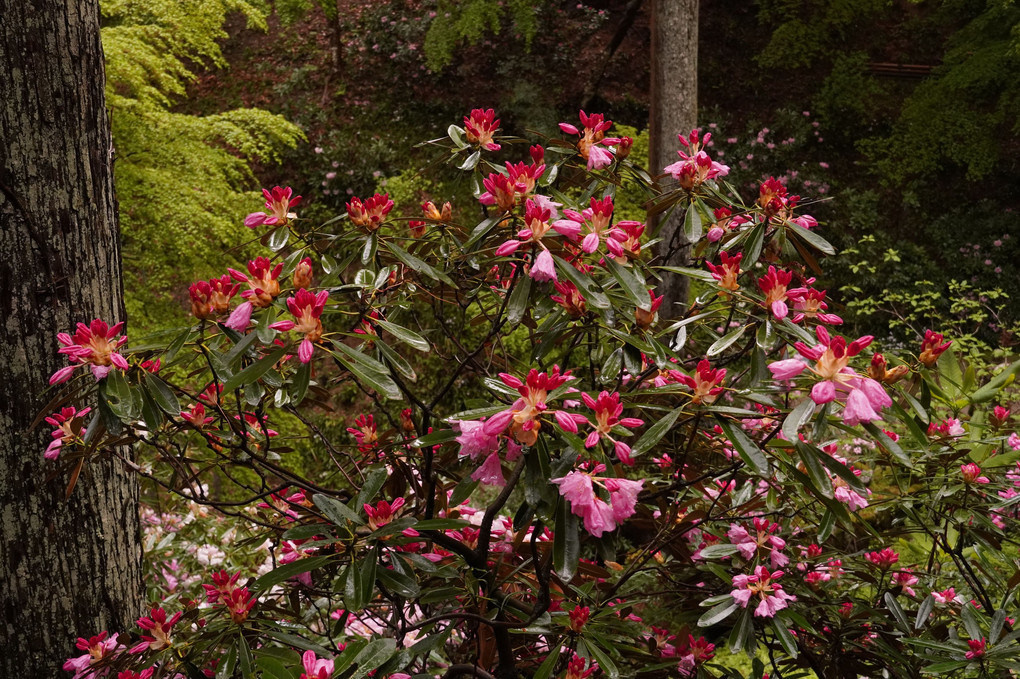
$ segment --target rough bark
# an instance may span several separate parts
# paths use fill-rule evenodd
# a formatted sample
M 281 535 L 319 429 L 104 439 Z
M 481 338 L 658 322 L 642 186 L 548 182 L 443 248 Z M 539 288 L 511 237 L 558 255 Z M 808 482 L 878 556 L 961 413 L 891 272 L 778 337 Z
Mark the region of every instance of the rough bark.
M 99 10 L 97 0 L 0 0 L 0 157 L 0 307 L 3 329 L 0 345 L 0 621 L 0 677 L 51 679 L 62 675 L 61 663 L 73 653 L 76 636 L 128 630 L 142 607 L 137 481 L 116 461 L 107 459 L 85 466 L 71 499 L 64 501 L 67 477 L 51 478 L 54 466 L 41 456 L 50 438 L 45 424 L 29 432 L 31 422 L 53 396 L 47 376 L 67 362 L 57 354 L 56 333 L 97 317 L 113 322 L 123 318 L 120 253 L 112 170 L 112 148 L 104 95 L 104 67 L 99 35 Z
M 678 134 L 687 134 L 696 124 L 697 112 L 698 0 L 653 0 L 651 14 L 651 52 L 650 168 L 651 174 L 661 173 L 663 167 L 677 160 Z M 690 250 L 683 233 L 683 211 L 676 210 L 659 220 L 658 234 L 662 238 L 658 252 L 660 265 L 685 266 Z M 659 317 L 673 318 L 684 314 L 688 293 L 688 281 L 684 276 L 665 274 L 658 291 L 664 298 Z M 668 176 L 659 182 L 663 187 L 674 180 Z

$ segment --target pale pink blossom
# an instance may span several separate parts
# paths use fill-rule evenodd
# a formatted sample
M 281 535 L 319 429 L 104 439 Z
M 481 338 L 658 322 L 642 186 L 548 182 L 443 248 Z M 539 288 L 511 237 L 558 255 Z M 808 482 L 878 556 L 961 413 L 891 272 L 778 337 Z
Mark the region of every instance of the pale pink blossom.
M 777 612 L 788 607 L 789 601 L 796 601 L 796 597 L 788 594 L 775 581 L 784 576 L 782 571 L 769 572 L 768 568 L 760 565 L 755 568 L 753 576 L 741 574 L 733 577 L 732 583 L 735 589 L 731 592 L 731 596 L 745 609 L 756 595 L 760 600 L 753 615 L 760 617 L 774 617 Z

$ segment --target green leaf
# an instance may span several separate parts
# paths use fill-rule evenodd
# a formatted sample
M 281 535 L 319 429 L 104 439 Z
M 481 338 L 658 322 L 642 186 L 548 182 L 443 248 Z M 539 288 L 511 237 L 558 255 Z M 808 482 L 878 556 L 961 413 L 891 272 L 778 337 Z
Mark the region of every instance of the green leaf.
M 593 307 L 599 309 L 609 309 L 611 305 L 609 299 L 601 289 L 597 288 L 593 280 L 588 276 L 580 272 L 560 257 L 553 255 L 557 270 L 578 288 L 585 300 Z
M 966 400 L 958 401 L 954 404 L 961 408 L 968 402 L 974 404 L 986 402 L 994 398 L 1002 388 L 1012 383 L 1015 374 L 1020 368 L 1020 359 L 1000 372 L 981 388 L 966 397 Z
M 448 136 L 458 148 L 466 148 L 469 146 L 464 137 L 464 130 L 455 124 L 451 124 L 448 128 L 447 132 Z
M 606 267 L 609 272 L 616 280 L 633 303 L 640 309 L 648 312 L 651 307 L 651 299 L 645 281 L 637 273 L 634 267 L 626 267 L 622 266 L 612 259 L 607 258 Z
M 568 583 L 572 580 L 577 568 L 580 549 L 580 539 L 577 518 L 570 509 L 566 500 L 558 501 L 555 517 L 555 526 L 553 552 L 553 561 L 555 570 L 558 576 L 564 583 Z
M 826 240 L 813 231 L 800 226 L 791 222 L 787 222 L 787 232 L 792 234 L 811 245 L 816 249 L 827 255 L 831 256 L 835 254 L 835 250 L 831 244 Z
M 880 428 L 872 422 L 861 423 L 864 427 L 880 445 L 887 449 L 901 464 L 908 468 L 912 468 L 912 462 L 910 458 L 902 449 L 897 442 L 890 437 Z
M 243 634 L 239 634 L 237 647 L 238 651 L 239 668 L 244 679 L 249 679 L 254 676 L 253 666 L 254 664 L 254 658 L 251 650 Z
M 644 454 L 651 450 L 666 434 L 673 426 L 682 413 L 682 408 L 677 408 L 672 411 L 663 417 L 648 429 L 632 447 L 631 456 L 636 457 Z
M 883 597 L 887 607 L 896 619 L 905 632 L 910 633 L 910 626 L 903 610 L 894 596 L 891 592 L 886 592 Z
M 961 607 L 961 617 L 967 632 L 971 639 L 981 639 L 983 635 L 979 624 L 977 618 L 973 604 L 968 602 Z
M 472 170 L 477 166 L 481 156 L 481 150 L 477 150 L 472 153 L 459 165 L 458 169 L 468 171 Z
M 729 544 L 716 544 L 704 547 L 699 553 L 702 558 L 707 559 L 716 559 L 731 556 L 739 551 L 735 545 Z
M 791 441 L 797 441 L 796 449 L 807 470 L 810 480 L 816 489 L 825 497 L 832 500 L 834 496 L 831 480 L 829 476 L 824 470 L 819 460 L 815 449 L 810 446 L 804 445 L 795 437 L 789 437 Z
M 332 522 L 338 526 L 345 527 L 348 521 L 358 526 L 365 525 L 365 521 L 353 510 L 346 505 L 332 497 L 320 493 L 312 495 L 312 501 L 325 515 Z
M 348 679 L 360 679 L 379 667 L 392 657 L 396 652 L 394 639 L 375 639 L 367 644 L 354 658 L 351 664 L 356 668 L 354 672 Z
M 311 362 L 299 365 L 293 379 L 291 390 L 291 400 L 294 405 L 299 405 L 303 399 L 307 392 L 310 380 Z
M 555 644 L 553 650 L 547 656 L 531 679 L 548 679 L 551 677 L 553 670 L 556 666 L 560 656 L 561 648 L 561 644 Z
M 745 255 L 742 261 L 749 267 L 758 261 L 763 245 L 764 241 L 766 223 L 762 222 L 754 227 L 749 234 L 744 249 Z
M 375 233 L 367 235 L 361 254 L 361 264 L 364 266 L 369 266 L 373 261 L 377 252 L 378 244 L 378 239 Z
M 286 348 L 280 347 L 275 350 L 266 356 L 248 366 L 244 369 L 230 378 L 224 383 L 223 391 L 228 393 L 244 385 L 255 382 L 271 369 L 283 356 L 287 352 Z
M 335 352 L 330 353 L 353 374 L 356 378 L 387 398 L 395 400 L 401 400 L 403 396 L 399 388 L 388 375 L 388 370 L 378 362 L 338 342 L 333 344 L 346 356 L 342 356 Z M 374 366 L 381 366 L 381 370 Z
M 255 590 L 264 592 L 276 585 L 298 575 L 318 569 L 335 557 L 332 556 L 317 556 L 302 558 L 281 566 L 258 578 L 251 587 Z
M 732 598 L 728 601 L 724 601 L 709 610 L 698 619 L 697 624 L 700 627 L 709 627 L 721 622 L 738 610 L 738 603 Z
M 417 381 L 417 376 L 411 364 L 392 348 L 380 339 L 375 341 L 376 346 L 380 352 L 399 373 L 412 382 Z
M 706 356 L 710 357 L 721 353 L 731 346 L 742 336 L 749 326 L 747 325 L 743 325 L 730 332 L 713 343 L 706 352 Z
M 796 641 L 784 623 L 779 618 L 773 618 L 773 628 L 780 643 L 788 655 L 792 658 L 798 657 L 798 649 Z
M 408 267 L 425 275 L 435 280 L 443 282 L 455 288 L 457 287 L 452 280 L 444 272 L 438 271 L 422 260 L 404 250 L 392 242 L 387 242 L 386 246 L 394 256 L 395 256 Z
M 814 401 L 810 398 L 805 398 L 802 402 L 797 405 L 787 416 L 782 426 L 782 431 L 787 440 L 792 441 L 798 441 L 798 431 L 803 424 L 808 421 L 813 413 L 815 405 Z
M 867 488 L 853 472 L 849 467 L 814 447 L 810 446 L 812 450 L 825 467 L 831 472 L 842 480 L 855 492 L 863 497 L 867 497 Z M 810 445 L 803 442 L 797 442 L 798 447 Z
M 689 243 L 695 243 L 702 238 L 702 221 L 701 216 L 694 205 L 690 204 L 687 208 L 684 220 L 684 233 L 686 238 Z
M 382 319 L 373 319 L 373 322 L 390 333 L 399 340 L 417 350 L 426 353 L 430 351 L 431 346 L 425 338 L 411 330 Z
M 758 475 L 768 477 L 771 473 L 769 462 L 757 444 L 750 439 L 739 426 L 734 426 L 733 422 L 722 417 L 716 416 L 727 437 L 731 441 L 744 462 Z
M 914 625 L 915 630 L 920 629 L 927 623 L 928 617 L 933 609 L 935 601 L 933 595 L 929 595 L 921 601 L 918 610 Z
M 152 374 L 146 373 L 144 379 L 146 389 L 152 397 L 154 402 L 165 412 L 173 416 L 179 416 L 181 409 L 178 399 L 167 384 L 160 378 Z
M 519 324 L 524 317 L 528 304 L 532 281 L 531 276 L 521 276 L 516 281 L 508 303 L 507 312 L 507 322 L 510 326 L 515 327 Z
M 275 658 L 263 655 L 256 658 L 256 665 L 266 679 L 293 679 L 293 676 L 281 660 Z
M 376 574 L 381 583 L 385 588 L 394 593 L 407 599 L 412 599 L 417 598 L 420 594 L 420 588 L 417 582 L 412 578 L 407 575 L 403 574 L 384 568 L 378 570 Z
M 364 504 L 368 504 L 373 500 L 385 483 L 389 476 L 388 471 L 382 467 L 377 467 L 368 472 L 363 485 L 356 501 L 355 506 L 360 509 Z

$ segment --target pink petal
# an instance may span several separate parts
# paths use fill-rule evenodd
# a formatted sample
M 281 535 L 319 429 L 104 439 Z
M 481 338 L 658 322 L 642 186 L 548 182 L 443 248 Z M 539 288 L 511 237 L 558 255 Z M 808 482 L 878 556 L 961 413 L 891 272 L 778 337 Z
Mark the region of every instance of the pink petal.
M 73 365 L 62 368 L 56 372 L 49 378 L 49 384 L 52 385 L 65 382 L 71 375 L 77 366 Z

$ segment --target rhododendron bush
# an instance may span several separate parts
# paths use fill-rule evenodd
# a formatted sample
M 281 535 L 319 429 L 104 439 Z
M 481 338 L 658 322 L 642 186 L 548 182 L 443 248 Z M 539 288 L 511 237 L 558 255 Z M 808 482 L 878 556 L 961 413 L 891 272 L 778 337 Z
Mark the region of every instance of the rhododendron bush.
M 1020 444 L 1008 403 L 1016 362 L 982 385 L 935 328 L 909 346 L 879 352 L 873 337 L 846 335 L 835 306 L 817 282 L 820 257 L 833 254 L 819 223 L 771 176 L 746 198 L 728 184 L 729 168 L 712 157 L 709 134 L 680 136 L 677 161 L 652 173 L 668 181 L 665 192 L 628 159 L 630 139 L 612 136 L 612 121 L 584 112 L 539 145 L 500 135 L 495 112 L 476 110 L 427 147 L 474 185 L 476 204 L 396 206 L 388 196 L 352 197 L 345 213 L 323 224 L 305 224 L 292 188 L 267 189 L 265 208 L 244 220 L 265 247 L 264 255 L 190 287 L 192 323 L 173 335 L 133 344 L 115 319 L 87 320 L 59 340 L 69 365 L 54 375 L 53 442 L 44 453 L 73 484 L 88 483 L 88 465 L 127 464 L 156 488 L 144 510 L 151 602 L 135 629 L 85 630 L 65 668 L 76 677 L 261 677 L 304 679 L 425 676 L 520 677 L 655 676 L 905 676 L 953 671 L 981 677 L 1017 669 L 1015 516 L 1020 498 Z M 689 269 L 657 266 L 650 227 L 613 216 L 616 188 L 634 181 L 648 189 L 649 215 L 678 211 L 693 251 Z M 659 277 L 690 276 L 696 295 L 685 309 L 664 309 L 654 290 Z M 340 424 L 336 407 L 345 388 L 352 399 Z

